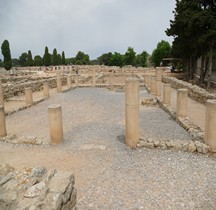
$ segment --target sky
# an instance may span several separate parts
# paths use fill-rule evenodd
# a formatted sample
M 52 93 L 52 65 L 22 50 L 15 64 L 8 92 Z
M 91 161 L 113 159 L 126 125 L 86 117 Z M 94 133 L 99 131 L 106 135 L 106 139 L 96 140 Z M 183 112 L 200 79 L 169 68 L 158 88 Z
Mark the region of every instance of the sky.
M 173 11 L 175 7 L 175 0 L 81 0 L 0 0 L 0 46 L 5 39 L 9 40 L 12 58 L 18 58 L 24 52 L 31 50 L 33 56 L 38 55 L 43 56 L 46 45 L 51 53 L 55 47 L 60 54 L 64 50 L 66 58 L 75 57 L 79 50 L 89 55 L 91 59 L 95 59 L 104 53 L 113 52 L 117 52 L 124 54 L 129 46 L 134 48 L 136 54 L 146 51 L 151 54 L 161 40 L 165 40 L 172 43 L 172 37 L 166 37 L 165 30 L 170 27 L 170 22 L 173 18 Z M 0 52 L 0 59 L 3 57 Z

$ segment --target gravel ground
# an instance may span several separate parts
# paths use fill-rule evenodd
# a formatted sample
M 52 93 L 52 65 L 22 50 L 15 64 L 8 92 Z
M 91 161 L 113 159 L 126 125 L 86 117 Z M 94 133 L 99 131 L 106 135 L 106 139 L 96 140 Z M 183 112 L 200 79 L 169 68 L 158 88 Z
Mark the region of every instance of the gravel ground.
M 62 104 L 65 143 L 54 148 L 50 145 L 40 147 L 40 153 L 44 152 L 46 157 L 41 157 L 49 159 L 50 153 L 55 152 L 56 157 L 56 161 L 62 160 L 62 153 L 58 156 L 58 152 L 62 151 L 66 155 L 71 155 L 76 156 L 76 160 L 72 159 L 64 158 L 68 165 L 77 165 L 74 169 L 78 192 L 77 205 L 78 209 L 216 209 L 216 172 L 215 159 L 207 156 L 180 152 L 157 150 L 142 149 L 132 150 L 125 145 L 124 141 L 125 137 L 124 100 L 124 92 L 112 92 L 105 89 L 89 88 L 82 88 L 58 95 L 30 108 L 7 117 L 8 130 L 12 133 L 21 133 L 24 135 L 42 136 L 44 139 L 48 138 L 49 130 L 48 132 L 47 108 L 50 104 L 57 103 Z M 140 106 L 140 114 L 141 136 L 154 139 L 162 139 L 179 140 L 188 141 L 190 137 L 187 132 L 171 119 L 169 115 L 159 108 L 155 107 L 146 107 Z M 149 95 L 146 90 L 141 90 L 141 98 Z M 34 162 L 33 156 L 29 162 Z M 20 162 L 23 157 L 18 157 Z M 69 166 L 65 166 L 67 171 Z M 16 150 L 16 147 L 10 149 Z M 34 146 L 33 149 L 38 148 Z

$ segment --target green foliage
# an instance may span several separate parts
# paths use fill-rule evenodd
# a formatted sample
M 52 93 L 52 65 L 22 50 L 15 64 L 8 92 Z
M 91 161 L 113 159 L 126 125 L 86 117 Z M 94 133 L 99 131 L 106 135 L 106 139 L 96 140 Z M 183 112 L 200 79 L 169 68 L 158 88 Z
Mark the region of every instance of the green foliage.
M 170 44 L 166 41 L 163 40 L 157 44 L 157 48 L 153 51 L 152 56 L 151 58 L 153 63 L 155 67 L 160 66 L 161 61 L 162 63 L 163 58 L 169 57 L 170 56 L 171 48 Z
M 13 67 L 17 67 L 21 65 L 20 62 L 20 60 L 16 58 L 15 58 L 13 59 L 12 60 L 12 65 Z
M 52 58 L 52 65 L 56 66 L 58 63 L 58 59 L 57 52 L 56 48 L 54 48 Z
M 3 67 L 4 65 L 3 61 L 0 59 L 0 67 Z
M 3 61 L 4 67 L 6 70 L 10 70 L 12 66 L 12 61 L 11 57 L 10 48 L 8 40 L 4 40 L 1 47 L 2 54 L 4 59 Z
M 34 58 L 34 65 L 37 66 L 43 66 L 43 59 L 40 55 L 36 55 Z
M 79 51 L 76 56 L 75 59 L 75 64 L 80 65 L 85 65 L 90 64 L 90 62 L 89 55 L 88 55 L 83 52 Z
M 122 67 L 124 63 L 124 56 L 119 53 L 115 52 L 116 53 L 112 54 L 110 61 L 110 65 L 113 66 L 117 66 Z
M 134 66 L 135 64 L 136 57 L 136 53 L 132 47 L 128 47 L 127 51 L 124 56 L 124 65 L 130 65 Z
M 45 66 L 50 66 L 51 64 L 51 54 L 50 56 L 49 52 L 47 45 L 45 48 L 45 52 L 43 58 L 43 62 Z
M 25 52 L 24 54 L 23 52 L 19 58 L 20 64 L 23 68 L 24 67 L 28 66 L 27 57 L 28 59 L 28 54 Z
M 143 67 L 147 67 L 147 61 L 148 53 L 145 51 L 141 52 L 143 53 L 137 55 L 136 58 L 136 62 L 135 63 L 136 67 L 140 67 L 139 66 Z
M 61 65 L 62 63 L 62 59 L 60 54 L 57 54 L 57 65 Z
M 99 57 L 96 59 L 98 60 L 100 65 L 102 65 L 111 66 L 111 65 L 110 61 L 112 57 L 112 53 L 110 51 L 109 53 L 105 53 L 103 54 Z
M 65 65 L 66 65 L 65 54 L 63 50 L 62 55 L 62 64 Z
M 29 49 L 27 59 L 27 66 L 33 66 L 34 65 L 34 61 L 33 61 L 31 52 Z

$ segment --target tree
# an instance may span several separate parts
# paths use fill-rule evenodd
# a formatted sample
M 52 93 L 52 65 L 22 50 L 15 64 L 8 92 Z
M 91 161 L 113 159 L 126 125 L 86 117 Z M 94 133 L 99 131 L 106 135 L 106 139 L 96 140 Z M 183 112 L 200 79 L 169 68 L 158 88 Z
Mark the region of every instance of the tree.
M 113 53 L 115 54 L 112 54 L 110 61 L 110 65 L 113 66 L 117 66 L 122 67 L 123 65 L 124 60 L 124 56 L 117 52 Z
M 155 67 L 160 66 L 161 62 L 162 62 L 163 58 L 168 57 L 169 57 L 171 51 L 171 47 L 169 43 L 166 41 L 163 40 L 157 44 L 157 48 L 153 51 L 152 56 L 151 58 L 153 63 Z
M 20 66 L 20 60 L 16 58 L 13 58 L 12 61 L 12 66 L 15 67 Z
M 64 51 L 62 51 L 62 64 L 65 65 L 66 64 L 65 55 Z
M 135 65 L 136 53 L 132 47 L 128 47 L 127 51 L 124 56 L 124 65 L 130 65 L 134 66 Z
M 62 59 L 60 54 L 57 54 L 57 64 L 60 65 L 62 64 Z
M 26 53 L 22 53 L 20 57 L 19 56 L 20 65 L 24 67 L 26 67 L 28 64 L 27 60 L 28 56 L 29 55 L 25 52 Z
M 88 55 L 83 52 L 79 51 L 76 56 L 75 59 L 75 64 L 80 65 L 85 65 L 90 64 L 90 62 L 89 55 Z
M 45 52 L 43 58 L 44 65 L 47 66 L 51 65 L 51 54 L 50 56 L 49 51 L 47 45 L 45 48 Z
M 0 59 L 0 67 L 3 67 L 4 65 L 3 61 Z
M 109 53 L 105 53 L 103 54 L 99 57 L 96 59 L 99 61 L 100 65 L 104 65 L 109 66 L 111 65 L 110 61 L 111 61 L 112 54 L 110 51 Z
M 145 51 L 141 52 L 143 53 L 137 55 L 136 58 L 135 66 L 136 64 L 137 68 L 139 66 L 143 67 L 147 67 L 147 61 L 148 53 Z
M 43 66 L 43 59 L 40 55 L 36 55 L 34 58 L 34 65 L 37 66 Z
M 2 54 L 4 59 L 3 61 L 4 67 L 6 70 L 10 70 L 12 66 L 12 61 L 11 57 L 10 48 L 8 40 L 4 40 L 1 47 Z
M 206 71 L 204 71 L 208 65 L 211 69 L 212 63 L 212 50 L 215 43 L 216 29 L 216 5 L 215 1 L 209 0 L 181 0 L 183 1 L 176 0 L 176 5 L 174 13 L 174 20 L 170 20 L 170 27 L 166 31 L 166 35 L 174 37 L 172 54 L 179 57 L 183 59 L 188 71 L 189 78 L 193 78 L 193 75 L 196 67 L 197 59 L 202 56 L 201 72 L 200 79 L 202 84 Z
M 29 49 L 27 57 L 27 66 L 33 66 L 34 65 L 34 61 L 33 61 L 31 52 Z
M 58 57 L 56 48 L 54 48 L 52 58 L 52 65 L 56 66 L 57 64 L 58 66 Z

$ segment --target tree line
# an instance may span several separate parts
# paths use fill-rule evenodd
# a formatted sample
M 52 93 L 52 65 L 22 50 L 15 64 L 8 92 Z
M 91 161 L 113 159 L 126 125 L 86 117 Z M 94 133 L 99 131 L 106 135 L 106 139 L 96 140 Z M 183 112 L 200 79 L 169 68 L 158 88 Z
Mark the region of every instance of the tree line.
M 197 67 L 197 59 L 201 57 L 201 66 L 200 83 L 203 84 L 206 73 L 210 79 L 211 75 L 212 67 L 212 60 L 214 56 L 216 57 L 214 53 L 216 46 L 216 0 L 176 0 L 176 6 L 174 12 L 174 20 L 170 20 L 170 27 L 166 31 L 167 36 L 173 36 L 174 38 L 172 49 L 172 56 L 182 58 L 185 67 L 188 71 L 190 79 L 193 79 L 194 73 Z

